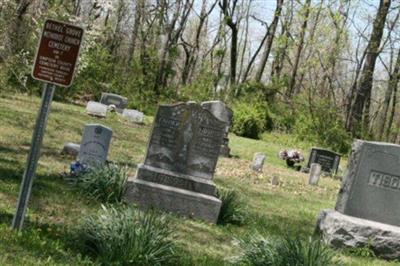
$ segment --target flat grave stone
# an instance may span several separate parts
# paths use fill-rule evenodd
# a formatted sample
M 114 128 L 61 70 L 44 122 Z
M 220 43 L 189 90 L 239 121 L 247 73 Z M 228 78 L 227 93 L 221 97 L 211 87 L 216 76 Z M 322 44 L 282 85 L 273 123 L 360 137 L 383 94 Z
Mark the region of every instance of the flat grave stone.
M 110 143 L 112 135 L 112 130 L 109 128 L 99 124 L 87 124 L 85 126 L 80 148 L 78 159 L 80 163 L 86 165 L 90 167 L 95 167 L 103 165 L 107 159 L 109 148 Z
M 126 108 L 128 104 L 128 100 L 127 98 L 117 94 L 109 93 L 102 93 L 101 99 L 100 102 L 105 105 L 108 106 L 113 105 L 116 107 L 116 111 L 120 113 L 122 113 L 125 108 Z
M 144 164 L 139 166 L 135 179 L 129 179 L 125 199 L 129 202 L 136 202 L 142 209 L 155 208 L 189 217 L 199 218 L 213 223 L 217 221 L 221 205 L 221 201 L 216 196 L 215 186 L 212 181 L 219 154 L 220 147 L 225 130 L 226 124 L 221 121 L 199 105 L 194 103 L 182 103 L 173 105 L 160 105 L 155 118 Z
M 341 157 L 340 155 L 334 152 L 325 149 L 317 148 L 312 148 L 309 158 L 307 166 L 308 170 L 309 169 L 312 163 L 316 163 L 320 164 L 323 172 L 327 172 L 329 173 L 336 174 L 338 169 Z
M 129 121 L 133 123 L 142 124 L 144 123 L 144 114 L 141 112 L 136 110 L 130 109 L 124 109 L 122 113 L 122 116 L 126 118 Z
M 86 113 L 93 116 L 105 118 L 107 114 L 107 106 L 103 104 L 97 102 L 91 101 L 90 100 L 87 104 L 86 109 Z
M 64 154 L 74 156 L 78 156 L 80 148 L 80 145 L 75 143 L 65 143 L 63 149 L 61 153 Z

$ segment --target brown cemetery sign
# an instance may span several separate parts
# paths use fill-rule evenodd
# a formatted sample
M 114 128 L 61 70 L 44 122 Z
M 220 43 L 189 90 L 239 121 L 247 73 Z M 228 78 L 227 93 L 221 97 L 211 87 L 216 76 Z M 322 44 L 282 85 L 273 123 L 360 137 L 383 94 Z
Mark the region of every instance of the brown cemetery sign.
M 38 161 L 40 156 L 40 151 L 48 118 L 50 112 L 50 108 L 56 85 L 66 87 L 71 86 L 83 36 L 83 29 L 75 26 L 52 20 L 46 20 L 40 40 L 32 73 L 33 78 L 45 82 L 40 109 L 37 118 L 35 128 L 33 132 L 31 145 L 25 170 L 23 176 L 17 205 L 17 209 L 12 222 L 12 228 L 18 230 L 22 228 L 26 211 L 28 205 Z
M 47 20 L 45 23 L 36 57 L 32 74 L 33 78 L 39 80 L 60 86 L 67 87 L 71 85 L 74 74 L 75 66 L 79 53 L 83 35 L 83 29 L 75 26 L 52 20 Z

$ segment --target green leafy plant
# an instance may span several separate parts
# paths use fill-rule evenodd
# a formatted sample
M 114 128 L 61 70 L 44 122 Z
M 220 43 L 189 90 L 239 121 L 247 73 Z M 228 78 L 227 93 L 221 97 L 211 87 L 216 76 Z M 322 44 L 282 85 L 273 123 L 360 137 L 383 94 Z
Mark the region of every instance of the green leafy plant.
M 354 255 L 360 257 L 373 258 L 377 258 L 373 249 L 373 245 L 371 240 L 369 240 L 367 244 L 367 245 L 360 247 L 355 248 L 351 248 L 344 250 L 350 255 Z
M 245 211 L 245 205 L 236 191 L 227 189 L 220 188 L 217 192 L 218 197 L 222 202 L 222 203 L 218 219 L 218 224 L 224 225 L 225 224 L 230 224 L 241 225 L 245 223 L 247 215 Z
M 268 112 L 266 107 L 261 105 L 254 105 L 241 102 L 243 103 L 237 103 L 234 108 L 234 113 L 232 130 L 236 135 L 256 139 L 258 139 L 263 131 L 267 128 L 268 120 Z
M 264 266 L 288 266 L 317 266 L 338 265 L 339 262 L 334 260 L 334 255 L 332 251 L 322 243 L 320 239 L 316 239 L 310 238 L 306 240 L 302 240 L 298 237 L 294 237 L 286 236 L 282 238 L 274 239 L 269 239 L 257 233 L 255 233 L 245 240 L 239 240 L 239 243 L 243 251 L 243 255 L 239 258 L 239 262 L 245 265 Z
M 111 164 L 105 166 L 96 168 L 92 168 L 82 173 L 77 176 L 77 186 L 85 193 L 92 197 L 93 197 L 102 202 L 112 203 L 121 202 L 125 189 L 126 182 L 128 177 L 127 174 L 127 168 L 118 166 L 118 165 Z
M 77 239 L 82 246 L 84 253 L 94 258 L 102 265 L 170 265 L 175 263 L 177 258 L 175 244 L 172 238 L 172 231 L 165 217 L 152 212 L 145 213 L 133 208 L 120 206 L 118 207 L 107 207 L 102 205 L 102 209 L 96 214 L 85 218 L 77 230 Z

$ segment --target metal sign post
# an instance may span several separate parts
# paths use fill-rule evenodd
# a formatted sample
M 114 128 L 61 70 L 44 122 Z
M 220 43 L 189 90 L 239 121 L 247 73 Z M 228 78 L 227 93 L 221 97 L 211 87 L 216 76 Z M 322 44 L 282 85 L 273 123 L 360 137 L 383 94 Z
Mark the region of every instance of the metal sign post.
M 15 229 L 20 230 L 22 227 L 28 203 L 30 196 L 34 178 L 36 170 L 45 129 L 47 124 L 48 117 L 50 112 L 50 108 L 55 89 L 55 85 L 45 83 L 43 92 L 42 97 L 41 107 L 39 111 L 34 132 L 32 137 L 31 146 L 27 161 L 26 169 L 23 176 L 17 207 L 16 213 L 13 219 L 12 224 L 12 228 Z
M 32 77 L 37 80 L 45 81 L 41 104 L 32 138 L 31 146 L 27 161 L 26 168 L 23 176 L 18 200 L 17 209 L 12 222 L 12 228 L 18 230 L 22 228 L 31 192 L 41 148 L 45 130 L 55 89 L 55 85 L 66 87 L 71 86 L 83 36 L 83 29 L 75 26 L 52 20 L 46 20 L 38 48 L 32 73 Z

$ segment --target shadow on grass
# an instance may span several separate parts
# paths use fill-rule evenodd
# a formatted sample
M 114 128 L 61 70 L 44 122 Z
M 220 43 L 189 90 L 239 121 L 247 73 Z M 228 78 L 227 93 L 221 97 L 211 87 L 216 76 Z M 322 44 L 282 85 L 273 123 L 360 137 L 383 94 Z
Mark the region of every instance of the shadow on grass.
M 31 220 L 27 217 L 24 222 L 23 229 L 19 232 L 11 230 L 11 225 L 13 217 L 13 214 L 4 211 L 0 211 L 0 231 L 8 245 L 12 250 L 17 249 L 22 249 L 26 251 L 25 254 L 30 254 L 38 259 L 47 260 L 51 259 L 55 262 L 65 264 L 71 263 L 71 257 L 79 256 L 78 262 L 81 260 L 80 252 L 76 241 L 77 237 L 74 230 L 62 224 L 57 224 L 41 223 Z

